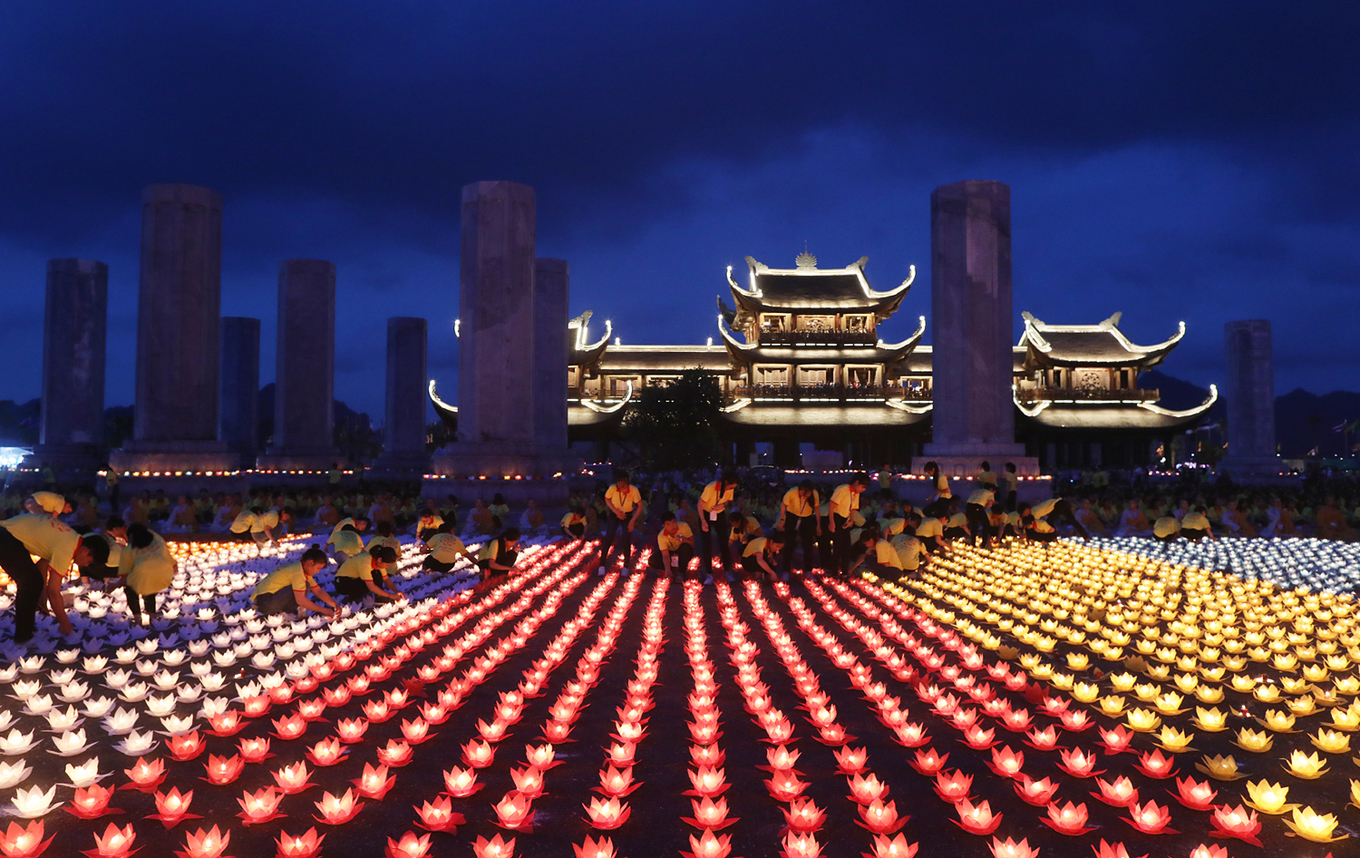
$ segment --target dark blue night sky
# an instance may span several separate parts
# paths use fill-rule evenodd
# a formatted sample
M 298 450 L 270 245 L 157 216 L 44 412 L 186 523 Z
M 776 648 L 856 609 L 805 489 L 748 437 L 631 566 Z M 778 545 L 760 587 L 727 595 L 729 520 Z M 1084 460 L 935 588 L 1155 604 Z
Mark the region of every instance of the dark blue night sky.
M 209 185 L 224 196 L 223 314 L 263 318 L 263 381 L 272 379 L 277 261 L 291 256 L 330 259 L 338 265 L 337 397 L 364 411 L 382 413 L 385 316 L 429 317 L 431 373 L 454 390 L 459 187 L 477 179 L 514 179 L 537 187 L 539 254 L 571 261 L 573 313 L 591 308 L 628 343 L 700 343 L 714 333 L 714 297 L 724 290 L 724 268 L 748 255 L 784 268 L 805 245 L 829 268 L 868 255 L 871 282 L 888 289 L 915 263 L 918 283 L 884 336 L 908 333 L 929 309 L 929 190 L 962 178 L 999 179 L 1013 188 L 1015 306 L 1052 323 L 1096 322 L 1119 309 L 1135 342 L 1163 341 L 1183 318 L 1190 331 L 1163 369 L 1200 384 L 1223 380 L 1222 323 L 1257 316 L 1275 322 L 1276 391 L 1360 389 L 1360 97 L 1359 10 L 1345 3 L 1078 3 L 696 2 L 74 3 L 36 0 L 0 4 L 0 274 L 5 296 L 7 371 L 0 399 L 38 396 L 45 259 L 69 255 L 110 264 L 109 405 L 132 402 L 140 188 L 155 181 Z

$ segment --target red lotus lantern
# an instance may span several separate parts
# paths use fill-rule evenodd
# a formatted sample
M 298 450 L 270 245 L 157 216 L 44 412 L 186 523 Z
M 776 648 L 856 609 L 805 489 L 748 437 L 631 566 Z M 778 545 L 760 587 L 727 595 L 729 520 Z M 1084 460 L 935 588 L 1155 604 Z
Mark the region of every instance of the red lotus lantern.
M 248 738 L 240 740 L 238 744 L 239 754 L 246 763 L 260 763 L 271 756 L 270 749 L 270 740 L 266 738 Z
M 909 761 L 910 765 L 923 775 L 932 776 L 941 771 L 948 758 L 948 753 L 941 755 L 936 752 L 932 747 L 925 751 L 917 750 L 913 759 Z
M 402 767 L 411 761 L 413 753 L 410 745 L 403 741 L 392 739 L 385 746 L 377 750 L 378 759 L 385 765 L 392 767 Z
M 106 828 L 103 835 L 95 834 L 95 849 L 83 852 L 90 858 L 124 858 L 137 850 L 131 849 L 136 839 L 136 835 L 131 824 L 122 829 L 111 823 Z M 31 823 L 24 833 L 31 835 L 27 838 L 30 843 L 42 845 L 35 851 L 14 851 L 3 849 L 7 857 L 38 855 L 51 843 L 50 839 L 45 843 L 41 843 L 42 822 Z M 0 845 L 4 845 L 10 838 L 8 833 Z M 11 823 L 10 828 L 11 833 L 18 827 Z M 32 831 L 36 824 L 36 834 Z
M 1002 818 L 1002 814 L 993 814 L 988 802 L 984 800 L 974 805 L 965 798 L 954 805 L 960 819 L 955 823 L 970 833 L 978 835 L 988 835 L 995 831 Z
M 969 797 L 973 778 L 955 769 L 952 773 L 942 772 L 936 776 L 935 790 L 940 797 L 947 802 L 955 804 Z
M 1102 744 L 1108 753 L 1115 754 L 1130 751 L 1130 743 L 1135 734 L 1121 725 L 1109 730 L 1101 728 Z
M 353 780 L 360 797 L 382 800 L 395 783 L 395 776 L 389 776 L 387 767 L 381 764 L 375 768 L 365 762 L 360 778 Z
M 727 790 L 729 786 L 725 781 L 725 769 L 702 766 L 696 770 L 692 769 L 688 772 L 693 788 L 685 792 L 686 795 L 705 796 L 710 797 L 720 795 Z
M 1094 770 L 1097 759 L 1094 753 L 1089 753 L 1079 748 L 1074 749 L 1065 749 L 1060 752 L 1062 760 L 1058 765 L 1065 771 L 1077 777 L 1086 778 L 1102 773 Z
M 340 741 L 350 744 L 361 742 L 369 726 L 369 722 L 361 717 L 354 719 L 342 719 L 337 722 L 337 731 Z
M 908 817 L 899 818 L 893 800 L 886 803 L 875 801 L 866 806 L 862 805 L 858 809 L 862 820 L 862 825 L 874 834 L 894 834 L 906 824 Z
M 1239 804 L 1233 807 L 1223 806 L 1213 808 L 1211 820 L 1213 836 L 1235 838 L 1259 847 L 1263 845 L 1257 836 L 1261 832 L 1262 826 L 1255 811 L 1251 811 Z
M 530 766 L 525 768 L 511 768 L 511 775 L 518 792 L 531 800 L 540 796 L 543 792 L 544 780 L 542 771 L 534 767 Z
M 293 765 L 284 767 L 272 773 L 278 787 L 286 796 L 302 792 L 314 785 L 309 780 L 310 773 L 305 763 L 299 762 Z
M 454 797 L 463 798 L 470 796 L 482 788 L 482 784 L 477 783 L 477 772 L 473 769 L 466 769 L 454 766 L 451 770 L 443 771 L 447 792 Z
M 219 737 L 229 737 L 243 729 L 246 723 L 241 720 L 240 713 L 234 710 L 229 710 L 214 716 L 210 720 L 213 729 L 207 732 Z
M 1097 858 L 1130 858 L 1129 854 L 1123 843 L 1118 843 L 1112 844 L 1108 843 L 1102 838 L 1098 848 L 1092 847 L 1095 853 Z M 1149 858 L 1146 854 L 1139 858 Z
M 242 813 L 236 814 L 248 825 L 262 823 L 285 816 L 277 812 L 283 797 L 282 793 L 277 792 L 272 788 L 265 788 L 253 793 L 246 791 L 238 801 L 242 809 Z
M 618 858 L 611 840 L 603 836 L 597 841 L 590 837 L 586 838 L 583 844 L 578 845 L 573 844 L 575 858 Z
M 245 762 L 238 754 L 227 757 L 209 754 L 209 759 L 205 766 L 207 775 L 206 780 L 213 785 L 226 785 L 234 782 L 240 775 L 244 768 Z
M 254 719 L 261 717 L 269 712 L 272 705 L 270 698 L 266 695 L 259 695 L 243 698 L 242 703 L 246 717 Z
M 511 830 L 531 830 L 534 815 L 530 800 L 526 797 L 513 791 L 508 793 L 497 803 L 493 807 L 497 815 L 497 826 Z
M 1170 821 L 1169 809 L 1150 801 L 1145 804 L 1133 804 L 1130 809 L 1130 816 L 1124 819 L 1143 833 L 1150 834 L 1178 833 L 1167 827 Z
M 403 736 L 408 743 L 412 744 L 420 744 L 430 738 L 429 732 L 429 724 L 424 719 L 418 718 L 413 721 L 408 721 L 403 719 L 401 724 Z
M 878 800 L 885 799 L 888 793 L 888 788 L 886 784 L 878 780 L 874 773 L 867 776 L 856 775 L 848 780 L 852 799 L 861 805 L 866 805 Z
M 789 832 L 783 837 L 781 855 L 785 858 L 821 858 L 821 847 L 814 835 L 810 833 L 804 834 Z
M 98 784 L 93 784 L 85 788 L 77 788 L 71 806 L 67 808 L 68 812 L 80 819 L 95 819 L 107 813 L 114 813 L 122 811 L 110 811 L 108 806 L 114 791 Z M 0 847 L 0 852 L 5 851 Z
M 1059 785 L 1050 781 L 1048 777 L 1036 781 L 1026 776 L 1022 775 L 1019 781 L 1014 784 L 1015 791 L 1023 800 L 1032 805 L 1043 807 L 1049 804 Z
M 163 761 L 159 759 L 149 760 L 145 757 L 140 757 L 131 769 L 123 770 L 130 780 L 132 787 L 145 793 L 151 793 L 164 779 L 166 775 Z
M 1095 828 L 1085 827 L 1088 819 L 1088 810 L 1084 803 L 1078 805 L 1070 801 L 1060 808 L 1056 802 L 1047 807 L 1047 816 L 1040 821 L 1062 834 L 1073 836 L 1088 833 Z
M 1008 837 L 1004 842 L 999 838 L 993 838 L 989 846 L 994 858 L 1037 858 L 1039 852 L 1038 848 L 1030 847 L 1026 839 L 1016 842 Z
M 1166 779 L 1172 777 L 1175 773 L 1174 760 L 1163 755 L 1159 748 L 1151 753 L 1144 753 L 1140 755 L 1140 762 L 1134 765 L 1138 770 L 1149 777 L 1157 779 Z
M 365 803 L 356 801 L 353 790 L 347 789 L 344 794 L 338 797 L 329 792 L 325 792 L 321 800 L 314 803 L 321 815 L 315 819 L 320 822 L 331 825 L 339 825 L 352 820 L 362 809 Z
M 997 775 L 1008 778 L 1015 778 L 1019 776 L 1024 763 L 1024 756 L 1022 752 L 1014 752 L 1009 746 L 1005 746 L 999 751 L 994 747 L 991 752 L 992 758 L 988 763 L 989 768 Z
M 499 834 L 489 840 L 479 836 L 473 843 L 474 858 L 514 858 L 514 851 L 515 837 L 504 841 Z
M 630 814 L 630 807 L 616 798 L 610 798 L 603 800 L 596 798 L 592 798 L 589 805 L 585 806 L 591 825 L 598 830 L 611 830 L 617 828 L 626 822 Z
M 554 745 L 549 743 L 539 746 L 526 746 L 526 758 L 530 765 L 541 770 L 547 770 L 561 763 L 554 761 L 555 751 Z
M 297 713 L 293 713 L 283 718 L 272 720 L 275 727 L 274 735 L 278 738 L 285 740 L 293 740 L 299 738 L 307 731 L 307 721 Z
M 1211 788 L 1207 781 L 1202 783 L 1197 782 L 1192 778 L 1186 778 L 1177 780 L 1178 793 L 1173 794 L 1181 804 L 1193 810 L 1202 811 L 1210 810 L 1218 792 Z
M 447 797 L 436 798 L 435 803 L 425 802 L 416 810 L 421 819 L 418 825 L 428 831 L 454 833 L 457 826 L 465 823 L 465 818 L 460 814 L 452 812 L 451 800 Z
M 627 767 L 621 770 L 609 766 L 600 772 L 601 787 L 596 788 L 606 796 L 615 797 L 626 796 L 642 784 L 632 782 L 632 767 Z
M 914 858 L 918 849 L 918 844 L 907 842 L 903 834 L 898 834 L 891 839 L 882 835 L 876 836 L 871 846 L 872 852 L 862 853 L 863 858 Z
M 307 757 L 315 764 L 321 767 L 331 766 L 343 760 L 348 753 L 348 749 L 343 749 L 338 738 L 332 737 L 314 744 L 308 751 Z
M 844 747 L 833 752 L 838 764 L 838 774 L 851 775 L 862 773 L 867 762 L 867 748 L 856 748 Z
M 428 853 L 430 845 L 430 835 L 426 834 L 418 836 L 413 832 L 408 831 L 403 834 L 398 842 L 388 837 L 385 858 L 424 858 Z
M 177 788 L 173 788 L 169 793 L 162 793 L 158 791 L 154 793 L 157 814 L 149 817 L 161 821 L 166 829 L 170 829 L 186 818 L 201 818 L 187 813 L 192 802 L 193 790 L 182 795 Z
M 1110 783 L 1100 778 L 1096 778 L 1096 783 L 1099 788 L 1100 793 L 1091 793 L 1092 796 L 1111 806 L 1122 807 L 1130 806 L 1138 801 L 1138 791 L 1127 777 L 1121 777 Z
M 470 766 L 475 769 L 485 768 L 493 762 L 495 750 L 488 742 L 472 739 L 462 746 L 462 759 Z
M 196 729 L 185 734 L 169 737 L 169 748 L 174 759 L 178 761 L 190 761 L 198 757 L 205 750 L 205 744 L 202 736 Z
M 718 835 L 710 830 L 705 830 L 700 837 L 689 835 L 689 841 L 693 852 L 681 852 L 688 858 L 728 858 L 731 852 L 730 835 Z
M 920 723 L 906 723 L 894 729 L 895 739 L 906 748 L 920 748 L 930 741 L 929 736 Z
M 790 807 L 783 811 L 788 827 L 792 831 L 801 833 L 817 831 L 824 825 L 826 818 L 824 810 L 820 808 L 810 799 L 797 799 L 790 803 Z
M 188 833 L 186 837 L 185 851 L 174 853 L 181 858 L 220 858 L 229 844 L 230 832 L 222 833 L 215 824 L 210 830 L 205 831 L 201 828 L 195 832 Z
M 36 858 L 44 853 L 55 837 L 44 840 L 44 823 L 40 820 L 31 820 L 22 828 L 14 822 L 10 822 L 8 828 L 0 834 L 0 851 L 8 858 Z M 126 846 L 119 851 L 108 854 L 107 858 L 111 858 L 130 854 L 127 849 L 136 837 L 130 824 L 123 833 L 111 823 L 106 831 L 105 838 L 110 838 L 116 832 L 125 837 Z M 100 858 L 107 857 L 102 853 L 104 842 L 96 835 L 97 850 L 92 854 Z
M 320 854 L 320 848 L 325 835 L 318 835 L 315 828 L 310 828 L 305 834 L 297 836 L 289 835 L 282 831 L 276 841 L 277 847 L 276 858 L 317 858 Z
M 1057 727 L 1050 725 L 1041 730 L 1037 729 L 1031 730 L 1027 733 L 1027 744 L 1039 750 L 1047 751 L 1056 748 L 1058 737 Z

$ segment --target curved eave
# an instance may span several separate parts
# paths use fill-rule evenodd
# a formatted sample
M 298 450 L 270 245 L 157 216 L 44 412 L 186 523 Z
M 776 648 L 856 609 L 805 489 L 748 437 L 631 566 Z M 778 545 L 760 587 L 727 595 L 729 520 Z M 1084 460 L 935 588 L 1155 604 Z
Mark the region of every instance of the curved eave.
M 723 319 L 719 316 L 718 323 L 718 328 L 724 344 L 732 360 L 744 366 L 749 366 L 752 359 L 752 352 L 757 348 L 757 344 L 751 343 L 741 343 L 737 341 Z
M 762 312 L 817 312 L 818 307 L 782 305 L 775 299 L 768 299 L 759 286 L 758 279 L 759 275 L 773 275 L 783 277 L 854 276 L 864 297 L 863 306 L 832 308 L 834 312 L 873 312 L 878 321 L 884 321 L 895 313 L 914 282 L 916 271 L 914 265 L 909 266 L 908 276 L 895 289 L 879 292 L 871 287 L 864 273 L 868 258 L 864 256 L 851 265 L 841 269 L 773 269 L 749 256 L 745 258 L 748 266 L 750 288 L 741 287 L 732 275 L 732 266 L 727 267 L 727 281 L 739 310 L 738 324 L 748 320 L 739 314 L 748 313 L 754 316 Z
M 1028 404 L 1014 403 L 1024 420 L 1047 428 L 1064 429 L 1119 430 L 1165 430 L 1174 429 L 1194 421 L 1204 415 L 1217 399 L 1217 388 L 1211 385 L 1210 396 L 1198 407 L 1181 411 L 1165 409 L 1152 403 L 1066 402 L 1043 402 Z
M 887 343 L 880 339 L 877 343 L 877 348 L 891 352 L 898 353 L 899 357 L 904 357 L 914 349 L 922 337 L 926 327 L 926 316 L 920 315 L 917 329 L 906 339 L 898 343 Z
M 1027 349 L 1026 366 L 1032 368 L 1039 366 L 1113 366 L 1134 364 L 1147 368 L 1159 365 L 1186 334 L 1186 324 L 1181 321 L 1175 334 L 1163 342 L 1148 346 L 1142 346 L 1132 343 L 1117 326 L 1122 314 L 1117 312 L 1096 325 L 1048 325 L 1027 312 L 1023 312 L 1024 329 L 1017 346 Z M 1104 334 L 1112 337 L 1122 352 L 1106 355 L 1074 355 L 1065 352 L 1063 348 L 1054 346 L 1045 333 L 1066 334 Z
M 601 412 L 584 406 L 579 403 L 569 403 L 568 410 L 568 428 L 598 427 L 616 424 L 622 420 L 624 414 L 623 410 Z
M 458 411 L 457 407 L 448 405 L 439 396 L 436 391 L 436 381 L 432 378 L 428 383 L 428 395 L 431 402 L 441 420 L 447 427 L 456 430 L 457 426 Z

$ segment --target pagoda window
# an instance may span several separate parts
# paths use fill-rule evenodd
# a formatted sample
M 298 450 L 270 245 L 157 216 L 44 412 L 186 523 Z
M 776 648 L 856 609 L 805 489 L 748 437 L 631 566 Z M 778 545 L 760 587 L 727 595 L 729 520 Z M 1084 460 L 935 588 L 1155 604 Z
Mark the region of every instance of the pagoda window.
M 755 383 L 759 385 L 782 386 L 788 386 L 790 378 L 789 368 L 785 366 L 756 366 L 754 370 Z
M 796 320 L 795 330 L 818 333 L 836 331 L 836 317 L 832 315 L 799 315 Z
M 790 327 L 791 317 L 789 314 L 781 314 L 763 313 L 760 318 L 760 328 L 762 332 L 781 333 L 788 331 Z
M 836 384 L 836 368 L 832 366 L 799 366 L 798 371 L 798 383 L 800 387 L 816 387 Z
M 1119 369 L 1119 388 L 1123 390 L 1129 390 L 1132 386 L 1130 382 L 1130 371 L 1127 369 Z
M 868 315 L 846 315 L 844 318 L 844 330 L 847 332 L 862 333 L 866 333 L 872 330 L 872 316 Z
M 1111 374 L 1109 370 L 1101 369 L 1084 368 L 1073 370 L 1071 387 L 1082 392 L 1091 392 L 1110 389 Z
M 573 365 L 568 368 L 568 389 L 574 390 L 578 388 L 581 382 L 581 374 L 580 367 Z
M 858 387 L 872 387 L 877 385 L 877 367 L 848 366 L 846 370 L 846 382 L 849 386 Z
M 663 386 L 673 381 L 678 380 L 679 376 L 675 375 L 650 375 L 646 377 L 646 386 L 657 387 Z

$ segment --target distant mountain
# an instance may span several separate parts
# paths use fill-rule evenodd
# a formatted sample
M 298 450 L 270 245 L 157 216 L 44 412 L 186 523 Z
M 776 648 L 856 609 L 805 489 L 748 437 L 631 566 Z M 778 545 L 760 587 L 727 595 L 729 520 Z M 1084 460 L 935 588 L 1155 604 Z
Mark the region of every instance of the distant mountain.
M 1320 456 L 1345 455 L 1344 447 L 1347 440 L 1352 446 L 1360 442 L 1360 433 L 1352 432 L 1347 435 L 1333 427 L 1360 421 L 1360 393 L 1348 391 L 1335 391 L 1320 396 L 1301 389 L 1296 389 L 1277 398 L 1275 407 L 1277 440 L 1282 456 L 1286 458 L 1304 457 L 1316 447 Z
M 12 400 L 0 400 L 0 446 L 31 446 L 38 442 L 40 426 L 40 399 L 34 399 L 20 404 Z

